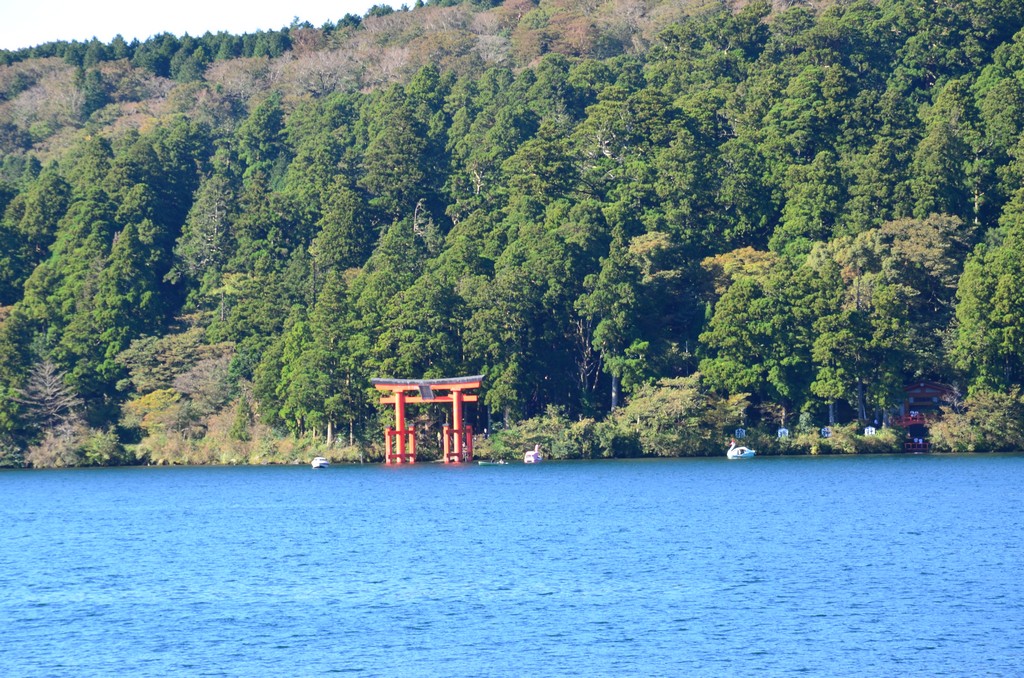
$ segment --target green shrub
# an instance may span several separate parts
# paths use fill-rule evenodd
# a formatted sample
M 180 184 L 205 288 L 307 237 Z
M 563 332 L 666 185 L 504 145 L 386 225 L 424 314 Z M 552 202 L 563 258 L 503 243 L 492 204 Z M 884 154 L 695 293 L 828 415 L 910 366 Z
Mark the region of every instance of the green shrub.
M 864 428 L 859 422 L 852 422 L 848 424 L 831 426 L 831 435 L 827 438 L 821 436 L 821 430 L 802 427 L 790 438 L 778 441 L 777 446 L 781 454 L 860 454 L 901 452 L 904 435 L 901 429 L 887 428 L 879 428 L 874 436 L 864 435 Z
M 557 459 L 585 459 L 607 456 L 597 431 L 601 427 L 592 419 L 570 420 L 560 407 L 550 406 L 543 415 L 522 421 L 508 428 L 496 432 L 478 449 L 478 456 L 488 457 L 497 460 L 521 460 L 525 452 L 539 445 L 547 457 Z
M 1018 388 L 1007 393 L 992 391 L 979 391 L 972 393 L 960 407 L 943 407 L 943 418 L 930 427 L 933 450 L 948 452 L 983 452 L 1016 451 L 1024 448 L 1024 405 Z
M 116 433 L 112 430 L 103 431 L 93 429 L 86 434 L 81 446 L 82 463 L 91 466 L 113 466 L 134 463 L 134 458 L 120 442 Z

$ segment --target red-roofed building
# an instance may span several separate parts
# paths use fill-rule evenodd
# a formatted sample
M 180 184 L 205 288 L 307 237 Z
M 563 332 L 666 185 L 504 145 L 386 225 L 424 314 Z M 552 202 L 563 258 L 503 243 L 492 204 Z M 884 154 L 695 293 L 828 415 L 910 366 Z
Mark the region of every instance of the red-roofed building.
M 890 418 L 890 425 L 906 428 L 908 432 L 908 439 L 905 444 L 905 450 L 917 452 L 928 451 L 930 446 L 927 440 L 928 431 L 927 426 L 929 421 L 941 416 L 940 405 L 951 400 L 955 395 L 955 391 L 952 387 L 940 383 L 922 380 L 904 386 L 904 401 L 899 414 Z

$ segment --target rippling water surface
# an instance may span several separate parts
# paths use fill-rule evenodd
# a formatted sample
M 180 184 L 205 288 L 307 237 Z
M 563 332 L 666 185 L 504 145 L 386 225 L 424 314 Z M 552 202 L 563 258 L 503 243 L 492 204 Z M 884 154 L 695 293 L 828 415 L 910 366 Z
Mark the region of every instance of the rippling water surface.
M 538 466 L 354 467 L 150 468 L 0 472 L 0 676 L 237 676 L 350 674 L 376 676 L 691 676 L 695 675 L 1024 676 L 1024 456 L 1015 456 L 704 459 L 546 463 Z

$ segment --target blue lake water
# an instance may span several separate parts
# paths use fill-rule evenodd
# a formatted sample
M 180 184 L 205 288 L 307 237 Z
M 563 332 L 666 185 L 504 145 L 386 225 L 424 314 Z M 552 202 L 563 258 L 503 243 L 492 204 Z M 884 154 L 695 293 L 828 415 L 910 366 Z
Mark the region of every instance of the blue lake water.
M 375 676 L 702 676 L 761 675 L 941 676 L 1024 676 L 1024 455 L 643 460 L 496 466 L 332 467 L 144 468 L 0 472 L 0 676 L 305 676 L 339 674 Z

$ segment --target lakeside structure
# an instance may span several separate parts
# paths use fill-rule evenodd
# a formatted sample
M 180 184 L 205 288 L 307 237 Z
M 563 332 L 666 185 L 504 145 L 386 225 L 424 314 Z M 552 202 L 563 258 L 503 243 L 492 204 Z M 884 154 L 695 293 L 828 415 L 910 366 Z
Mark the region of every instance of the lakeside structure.
M 906 452 L 925 452 L 930 451 L 928 424 L 941 416 L 941 404 L 950 400 L 955 394 L 955 390 L 950 386 L 935 382 L 922 380 L 904 386 L 904 399 L 899 414 L 890 418 L 890 424 L 905 428 L 909 436 L 903 445 Z
M 452 424 L 443 426 L 443 460 L 445 464 L 452 463 L 471 462 L 473 458 L 472 426 L 463 424 L 463 403 L 477 402 L 479 396 L 463 392 L 478 389 L 482 386 L 483 375 L 463 377 L 413 380 L 377 378 L 371 379 L 372 386 L 381 391 L 390 391 L 391 395 L 381 397 L 380 403 L 395 405 L 395 428 L 385 428 L 385 464 L 416 463 L 416 445 L 415 428 L 406 426 L 405 405 L 424 403 L 452 403 Z M 447 391 L 448 395 L 437 395 L 435 391 Z

